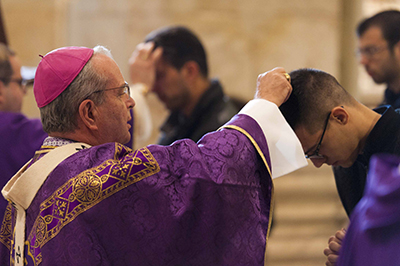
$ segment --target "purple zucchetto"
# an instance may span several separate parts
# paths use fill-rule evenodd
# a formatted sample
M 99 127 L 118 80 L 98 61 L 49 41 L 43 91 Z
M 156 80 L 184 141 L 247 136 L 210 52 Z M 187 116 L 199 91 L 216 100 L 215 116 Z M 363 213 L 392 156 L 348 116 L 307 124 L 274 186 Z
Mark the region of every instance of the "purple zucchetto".
M 94 50 L 86 47 L 73 47 L 63 47 L 52 51 L 45 55 L 40 62 L 37 68 L 34 81 L 34 94 L 38 107 L 40 108 L 45 106 L 51 102 L 61 94 L 71 83 L 81 71 L 93 54 Z

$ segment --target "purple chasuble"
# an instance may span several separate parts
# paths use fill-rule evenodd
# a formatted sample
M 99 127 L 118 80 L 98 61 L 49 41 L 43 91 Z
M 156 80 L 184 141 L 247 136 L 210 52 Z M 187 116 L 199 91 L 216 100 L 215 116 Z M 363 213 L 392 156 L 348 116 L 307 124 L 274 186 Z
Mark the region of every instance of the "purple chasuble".
M 394 155 L 380 154 L 372 157 L 370 163 L 370 169 L 367 177 L 367 181 L 364 195 L 356 207 L 350 219 L 350 224 L 340 251 L 339 258 L 337 265 L 342 266 L 346 265 L 353 266 L 400 265 L 400 174 L 399 169 L 400 161 L 400 157 Z
M 26 213 L 26 241 L 25 252 L 28 265 L 264 265 L 273 186 L 269 171 L 270 164 L 267 143 L 260 127 L 251 117 L 242 114 L 234 117 L 222 130 L 205 135 L 197 144 L 190 140 L 177 141 L 169 146 L 152 145 L 135 151 L 116 143 L 110 143 L 82 150 L 67 158 L 54 169 L 38 192 Z M 0 238 L 0 265 L 9 265 L 15 219 L 15 209 L 9 204 L 2 224 Z M 41 147 L 43 152 L 52 147 Z M 19 254 L 12 254 L 11 264 L 14 258 Z
M 47 135 L 42 129 L 42 125 L 39 119 L 29 119 L 20 113 L 4 112 L 0 112 L 0 184 L 1 189 L 17 171 L 34 156 L 36 150 L 38 150 L 43 142 Z M 1 196 L 0 199 L 0 213 L 4 213 L 8 202 Z

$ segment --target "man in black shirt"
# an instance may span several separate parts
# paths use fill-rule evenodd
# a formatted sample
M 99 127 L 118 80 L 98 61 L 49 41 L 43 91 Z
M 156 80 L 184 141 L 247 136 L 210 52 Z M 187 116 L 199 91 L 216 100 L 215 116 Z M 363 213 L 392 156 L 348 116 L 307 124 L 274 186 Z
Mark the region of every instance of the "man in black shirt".
M 344 90 L 334 77 L 324 72 L 313 69 L 301 69 L 290 72 L 293 91 L 287 102 L 280 107 L 281 111 L 289 124 L 294 130 L 304 149 L 306 158 L 310 159 L 315 166 L 319 167 L 324 164 L 333 165 L 338 192 L 344 207 L 349 216 L 363 194 L 370 159 L 373 154 L 382 153 L 400 154 L 400 115 L 391 106 L 386 106 L 372 110 L 355 100 L 348 92 Z M 326 251 L 326 255 L 333 255 L 336 260 L 339 247 L 335 250 Z M 344 233 L 340 231 L 337 238 L 343 237 Z

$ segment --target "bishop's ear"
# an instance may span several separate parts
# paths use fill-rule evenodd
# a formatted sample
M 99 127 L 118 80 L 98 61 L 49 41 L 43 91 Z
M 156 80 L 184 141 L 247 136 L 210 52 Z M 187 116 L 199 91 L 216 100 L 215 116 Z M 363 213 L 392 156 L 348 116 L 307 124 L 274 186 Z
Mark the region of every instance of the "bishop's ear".
M 78 118 L 85 126 L 91 130 L 97 130 L 98 128 L 97 124 L 98 112 L 97 108 L 93 101 L 89 99 L 85 99 L 79 106 L 79 109 Z
M 334 107 L 331 112 L 331 118 L 332 116 L 335 120 L 337 122 L 344 125 L 348 123 L 349 119 L 349 114 L 346 109 L 342 106 L 337 106 L 339 107 Z

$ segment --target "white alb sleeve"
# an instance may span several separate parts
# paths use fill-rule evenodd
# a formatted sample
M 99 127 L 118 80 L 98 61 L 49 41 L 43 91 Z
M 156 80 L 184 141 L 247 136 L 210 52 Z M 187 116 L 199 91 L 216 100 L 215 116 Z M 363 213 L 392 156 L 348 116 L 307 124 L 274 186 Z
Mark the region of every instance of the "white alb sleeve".
M 278 107 L 274 103 L 261 99 L 254 99 L 247 103 L 239 113 L 240 114 L 245 114 L 253 118 L 260 126 L 263 132 L 267 142 L 270 155 L 271 162 L 272 179 L 289 173 L 305 166 L 308 164 L 305 158 L 304 152 L 300 143 L 294 132 L 290 127 L 281 113 Z

